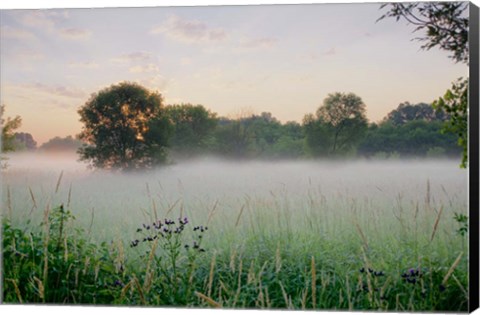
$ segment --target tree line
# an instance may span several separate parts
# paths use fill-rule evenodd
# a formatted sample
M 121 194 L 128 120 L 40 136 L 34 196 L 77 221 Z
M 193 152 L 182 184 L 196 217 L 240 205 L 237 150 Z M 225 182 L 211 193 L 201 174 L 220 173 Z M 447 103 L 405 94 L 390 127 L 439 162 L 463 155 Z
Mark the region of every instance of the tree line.
M 165 105 L 161 94 L 149 90 L 135 83 L 124 82 L 96 92 L 78 111 L 83 127 L 78 137 L 55 137 L 38 148 L 31 134 L 12 131 L 20 126 L 21 118 L 9 119 L 5 125 L 3 150 L 77 151 L 81 159 L 98 168 L 131 170 L 146 168 L 173 161 L 207 155 L 241 159 L 281 159 L 362 157 L 369 158 L 412 157 L 459 157 L 461 150 L 454 134 L 441 132 L 450 117 L 448 113 L 425 103 L 415 104 L 403 103 L 393 110 L 379 123 L 369 122 L 366 116 L 366 106 L 360 97 L 352 93 L 333 93 L 329 95 L 315 113 L 306 114 L 301 123 L 292 121 L 282 123 L 270 113 L 264 112 L 260 114 L 244 112 L 230 118 L 222 117 L 201 105 L 183 104 Z

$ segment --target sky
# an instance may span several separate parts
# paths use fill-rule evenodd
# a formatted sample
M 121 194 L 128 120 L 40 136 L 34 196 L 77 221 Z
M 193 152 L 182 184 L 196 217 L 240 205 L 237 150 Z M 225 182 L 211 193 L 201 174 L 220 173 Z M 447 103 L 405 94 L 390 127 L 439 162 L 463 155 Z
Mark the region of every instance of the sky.
M 448 59 L 448 53 L 437 49 L 422 50 L 411 25 L 391 19 L 377 21 L 384 11 L 378 3 L 329 4 L 119 8 L 26 10 L 4 9 L 0 12 L 0 102 L 6 105 L 6 117 L 20 115 L 22 119 L 21 131 L 31 133 L 39 145 L 56 136 L 77 135 L 82 128 L 77 111 L 95 92 L 123 81 L 135 82 L 161 93 L 166 104 L 187 103 L 200 104 L 221 116 L 234 117 L 240 113 L 255 113 L 270 112 L 281 121 L 301 121 L 305 114 L 314 113 L 330 92 L 356 93 L 366 105 L 368 120 L 377 122 L 403 102 L 430 102 L 442 95 L 456 78 L 468 75 L 468 67 Z

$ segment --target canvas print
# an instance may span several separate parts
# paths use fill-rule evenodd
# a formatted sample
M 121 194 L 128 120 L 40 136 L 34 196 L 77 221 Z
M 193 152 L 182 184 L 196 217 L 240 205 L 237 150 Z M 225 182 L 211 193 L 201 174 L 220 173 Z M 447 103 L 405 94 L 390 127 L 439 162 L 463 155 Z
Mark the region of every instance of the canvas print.
M 469 2 L 409 2 L 400 3 L 370 3 L 62 9 L 1 9 L 1 198 L 2 250 L 1 303 L 8 304 L 91 305 L 141 307 L 422 312 L 468 312 L 472 290 L 470 277 L 475 248 L 470 249 L 468 97 L 474 87 L 469 80 L 471 10 L 479 10 Z

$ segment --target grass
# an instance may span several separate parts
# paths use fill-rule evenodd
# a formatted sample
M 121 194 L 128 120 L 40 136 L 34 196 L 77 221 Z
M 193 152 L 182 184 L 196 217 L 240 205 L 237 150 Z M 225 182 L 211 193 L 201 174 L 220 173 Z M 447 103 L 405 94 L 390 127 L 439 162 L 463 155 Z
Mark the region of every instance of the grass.
M 238 172 L 226 167 L 222 175 L 215 174 L 210 165 L 186 170 L 163 170 L 151 175 L 78 174 L 65 172 L 18 173 L 14 170 L 5 174 L 2 209 L 6 209 L 3 221 L 3 300 L 7 303 L 46 303 L 168 306 L 277 309 L 381 310 L 398 311 L 466 311 L 468 304 L 468 249 L 464 245 L 469 233 L 460 233 L 458 217 L 467 213 L 462 172 L 458 174 L 453 161 L 442 176 L 434 172 L 435 166 L 424 165 L 418 169 L 405 165 L 394 181 L 386 182 L 386 175 L 391 173 L 391 164 L 376 165 L 377 174 L 360 181 L 341 176 L 342 169 L 330 173 L 322 168 L 316 177 L 312 167 L 304 176 L 295 175 L 303 166 L 290 165 L 278 176 L 255 166 L 239 166 Z M 340 173 L 339 177 L 325 176 Z

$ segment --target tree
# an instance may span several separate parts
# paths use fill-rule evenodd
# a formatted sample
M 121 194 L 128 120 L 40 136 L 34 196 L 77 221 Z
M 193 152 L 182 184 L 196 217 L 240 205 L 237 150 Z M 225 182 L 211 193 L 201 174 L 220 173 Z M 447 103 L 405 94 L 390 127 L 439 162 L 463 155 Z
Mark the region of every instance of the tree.
M 149 167 L 165 161 L 166 137 L 153 133 L 163 129 L 158 126 L 154 127 L 152 123 L 161 124 L 167 124 L 166 120 L 162 119 L 163 113 L 162 97 L 159 93 L 150 91 L 135 83 L 124 82 L 104 89 L 94 94 L 90 98 L 78 111 L 81 121 L 84 125 L 78 138 L 86 143 L 78 151 L 82 160 L 89 161 L 94 167 L 110 169 L 132 170 Z
M 416 39 L 426 43 L 421 47 L 428 50 L 434 47 L 438 47 L 451 53 L 450 57 L 456 62 L 469 63 L 469 49 L 468 45 L 469 23 L 468 14 L 469 2 L 420 2 L 416 3 L 395 3 L 383 4 L 381 8 L 389 7 L 389 11 L 377 20 L 381 20 L 387 17 L 393 17 L 398 21 L 403 17 L 407 22 L 416 26 L 415 31 L 426 31 L 424 36 Z M 435 108 L 444 110 L 449 114 L 451 118 L 445 125 L 442 132 L 452 132 L 456 134 L 458 138 L 457 143 L 463 148 L 463 155 L 460 167 L 465 168 L 468 162 L 468 117 L 467 113 L 468 101 L 468 79 L 460 78 L 457 82 L 452 84 L 452 88 L 448 90 L 443 98 L 440 98 L 434 102 Z
M 382 155 L 388 156 L 415 157 L 425 157 L 429 155 L 444 156 L 456 157 L 460 154 L 459 149 L 455 142 L 455 134 L 443 134 L 439 131 L 442 129 L 443 122 L 437 120 L 429 121 L 421 119 L 407 121 L 403 124 L 396 125 L 387 119 L 379 125 L 374 124 L 370 125 L 365 137 L 358 147 L 358 153 L 368 157 Z
M 433 121 L 444 121 L 448 120 L 448 115 L 444 110 L 438 109 L 435 110 L 431 105 L 425 103 L 421 103 L 413 105 L 408 102 L 404 102 L 399 105 L 396 109 L 387 114 L 386 120 L 391 122 L 394 126 L 402 125 L 410 121 L 417 120 L 423 120 L 428 122 Z
M 447 112 L 451 117 L 442 130 L 442 132 L 450 132 L 458 136 L 457 144 L 463 149 L 461 164 L 461 168 L 466 168 L 468 161 L 468 85 L 468 79 L 460 79 L 453 83 L 452 88 L 447 91 L 444 96 L 440 98 L 433 103 L 434 108 Z
M 209 145 L 212 142 L 213 132 L 218 122 L 216 115 L 203 107 L 203 105 L 181 104 L 179 105 L 171 105 L 165 107 L 165 116 L 169 119 L 172 126 L 172 135 L 170 139 L 170 144 L 172 149 L 177 151 L 182 154 L 189 155 L 203 152 Z
M 368 122 L 366 116 L 366 107 L 361 98 L 352 93 L 347 94 L 338 92 L 329 95 L 324 101 L 322 106 L 316 111 L 316 117 L 312 115 L 307 115 L 304 120 L 305 130 L 307 138 L 307 143 L 313 151 L 326 153 L 326 155 L 335 155 L 347 153 L 356 147 L 356 146 L 362 139 L 368 127 Z
M 33 138 L 33 137 L 30 133 L 18 132 L 14 134 L 14 142 L 15 150 L 30 150 L 28 151 L 35 150 L 37 147 L 37 143 Z
M 14 131 L 18 129 L 21 125 L 22 121 L 21 117 L 19 116 L 14 117 L 13 119 L 9 117 L 5 119 L 4 117 L 5 111 L 5 105 L 0 105 L 0 124 L 2 128 L 1 143 L 1 151 L 4 152 L 15 151 L 15 136 Z
M 76 139 L 71 136 L 69 136 L 62 138 L 57 136 L 51 139 L 45 143 L 41 145 L 39 149 L 48 152 L 65 152 L 72 151 L 74 152 L 81 148 L 83 144 L 80 140 Z
M 381 20 L 387 17 L 395 18 L 397 21 L 402 18 L 416 27 L 414 31 L 425 31 L 425 35 L 416 39 L 426 43 L 421 47 L 428 50 L 434 47 L 438 47 L 452 53 L 451 58 L 458 62 L 468 63 L 469 52 L 468 41 L 468 33 L 469 25 L 468 12 L 469 2 L 411 2 L 409 3 L 388 3 L 381 5 L 381 8 L 389 7 L 388 11 L 377 20 Z

